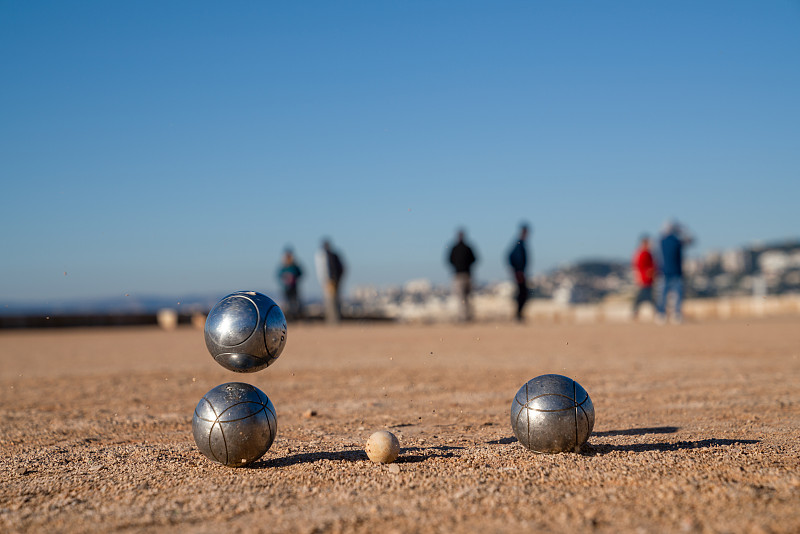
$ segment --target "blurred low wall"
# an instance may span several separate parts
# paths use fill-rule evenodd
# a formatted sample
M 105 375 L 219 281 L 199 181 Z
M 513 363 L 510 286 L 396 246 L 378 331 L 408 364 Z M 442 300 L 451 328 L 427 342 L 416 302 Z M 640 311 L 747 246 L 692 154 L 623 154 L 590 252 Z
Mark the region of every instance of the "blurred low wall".
M 759 317 L 800 314 L 800 295 L 785 295 L 783 296 L 719 298 L 713 299 L 688 299 L 683 302 L 683 317 L 689 321 L 696 321 L 745 317 Z M 525 310 L 526 319 L 531 322 L 548 323 L 595 323 L 600 322 L 619 323 L 632 321 L 632 300 L 621 298 L 601 303 L 589 304 L 563 304 L 552 300 L 534 299 L 527 304 Z M 387 317 L 401 322 L 424 323 L 449 322 L 457 320 L 458 306 L 454 297 L 449 299 L 396 306 L 389 310 Z M 515 306 L 512 298 L 493 295 L 476 295 L 472 301 L 473 317 L 479 321 L 511 321 L 514 314 Z M 653 322 L 656 312 L 651 305 L 645 304 L 640 307 L 638 320 L 642 322 Z
M 784 295 L 782 296 L 718 298 L 710 299 L 688 299 L 683 302 L 683 314 L 686 321 L 790 315 L 800 314 L 800 295 Z M 526 309 L 526 317 L 533 321 L 581 323 L 592 322 L 632 322 L 632 301 L 616 301 L 594 304 L 563 305 L 548 301 L 534 301 Z M 651 305 L 641 305 L 639 312 L 639 320 L 643 322 L 653 321 L 655 314 Z
M 101 327 L 114 326 L 157 325 L 166 330 L 172 330 L 181 325 L 189 325 L 202 330 L 205 320 L 205 313 L 182 314 L 166 308 L 157 313 L 141 314 L 84 314 L 43 316 L 39 315 L 21 316 L 0 316 L 0 329 L 67 327 Z M 689 299 L 683 302 L 683 316 L 689 321 L 720 320 L 736 318 L 800 315 L 800 294 L 779 296 L 702 299 Z M 566 305 L 551 300 L 535 299 L 528 303 L 525 309 L 526 319 L 531 322 L 548 323 L 619 323 L 632 321 L 632 300 L 621 299 L 595 304 L 582 304 Z M 384 314 L 370 315 L 356 314 L 347 318 L 351 320 L 376 320 L 421 323 L 451 322 L 456 320 L 458 313 L 457 302 L 453 298 L 444 300 L 397 306 L 387 310 Z M 494 296 L 478 295 L 473 300 L 474 318 L 479 321 L 512 321 L 515 305 L 512 299 L 506 296 Z M 651 305 L 641 305 L 639 312 L 639 322 L 653 322 L 655 313 Z M 322 317 L 314 316 L 306 320 L 318 320 Z
M 160 310 L 156 313 L 127 313 L 83 314 L 55 314 L 51 316 L 37 315 L 0 316 L 0 329 L 45 328 L 94 327 L 157 325 L 166 330 L 173 330 L 179 325 L 191 325 L 202 330 L 205 318 L 204 314 L 180 314 L 172 310 Z

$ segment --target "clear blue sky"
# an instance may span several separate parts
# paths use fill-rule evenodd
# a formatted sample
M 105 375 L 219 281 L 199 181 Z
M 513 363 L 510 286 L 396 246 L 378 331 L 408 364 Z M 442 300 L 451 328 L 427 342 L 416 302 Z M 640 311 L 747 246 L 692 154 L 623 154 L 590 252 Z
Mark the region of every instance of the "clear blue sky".
M 349 264 L 348 288 L 361 284 L 389 285 L 424 277 L 443 283 L 450 277 L 442 258 L 457 227 L 464 226 L 480 258 L 476 277 L 485 281 L 505 278 L 504 257 L 520 219 L 533 223 L 534 273 L 585 257 L 628 258 L 641 231 L 657 232 L 665 219 L 676 216 L 698 237 L 693 253 L 800 235 L 800 3 L 796 1 L 701 1 L 652 2 L 566 1 L 121 2 L 0 2 L 0 301 L 224 292 L 242 289 L 273 291 L 281 249 L 291 243 L 307 270 L 306 294 L 318 292 L 312 257 L 322 235 L 330 236 Z

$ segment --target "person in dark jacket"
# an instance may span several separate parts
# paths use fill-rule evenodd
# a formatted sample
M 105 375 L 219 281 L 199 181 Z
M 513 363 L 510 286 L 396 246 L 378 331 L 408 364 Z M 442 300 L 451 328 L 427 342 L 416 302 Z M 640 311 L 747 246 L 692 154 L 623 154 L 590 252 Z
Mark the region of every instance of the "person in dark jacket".
M 315 256 L 315 260 L 318 278 L 323 290 L 323 295 L 325 307 L 325 320 L 330 324 L 339 324 L 342 315 L 341 310 L 340 292 L 342 279 L 345 272 L 345 267 L 340 255 L 333 248 L 329 239 L 325 238 L 322 243 L 322 247 L 317 252 Z
M 512 270 L 514 279 L 517 285 L 516 303 L 517 305 L 516 316 L 516 320 L 520 322 L 523 321 L 523 313 L 524 307 L 529 297 L 530 290 L 527 284 L 527 279 L 526 270 L 529 264 L 528 253 L 526 249 L 526 242 L 529 232 L 529 228 L 527 224 L 523 224 L 520 228 L 519 237 L 511 251 L 508 258 L 508 262 Z
M 667 302 L 669 295 L 674 293 L 674 311 L 672 321 L 678 324 L 682 322 L 683 276 L 683 248 L 691 244 L 694 239 L 676 222 L 670 221 L 665 225 L 660 244 L 660 269 L 662 276 L 662 284 L 656 319 L 661 324 L 665 323 Z
M 468 321 L 472 320 L 472 311 L 470 299 L 472 287 L 472 266 L 477 262 L 477 258 L 471 247 L 465 243 L 465 232 L 462 230 L 458 230 L 456 242 L 450 250 L 449 257 L 449 262 L 454 271 L 454 292 L 458 298 L 459 306 L 459 320 L 464 321 Z

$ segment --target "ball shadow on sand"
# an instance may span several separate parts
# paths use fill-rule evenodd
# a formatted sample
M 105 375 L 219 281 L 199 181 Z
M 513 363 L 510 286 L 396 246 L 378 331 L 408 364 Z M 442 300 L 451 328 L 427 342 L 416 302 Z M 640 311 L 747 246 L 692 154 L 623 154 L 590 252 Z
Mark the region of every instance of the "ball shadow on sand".
M 678 432 L 679 427 L 671 426 L 662 426 L 660 427 L 632 428 L 630 429 L 614 430 L 598 432 L 593 432 L 590 436 L 602 437 L 626 435 L 630 435 L 667 434 Z M 514 436 L 486 442 L 489 444 L 509 444 L 518 441 Z
M 611 436 L 630 435 L 669 434 L 679 431 L 679 427 L 673 426 L 662 426 L 660 427 L 632 428 L 628 429 L 603 431 L 604 432 L 595 432 L 591 435 L 601 437 Z
M 253 469 L 262 469 L 278 467 L 284 467 L 304 463 L 312 463 L 325 460 L 350 462 L 369 461 L 365 452 L 360 449 L 348 449 L 348 450 L 316 452 L 295 454 L 257 461 L 245 467 Z M 435 446 L 437 447 L 413 447 L 401 449 L 400 455 L 395 462 L 400 463 L 418 463 L 433 458 L 445 458 L 454 456 L 453 450 L 463 449 L 464 447 Z
M 615 452 L 631 452 L 638 453 L 655 451 L 660 452 L 667 452 L 694 449 L 702 449 L 716 447 L 738 445 L 750 445 L 759 443 L 759 440 L 725 439 L 711 439 L 692 441 L 680 441 L 672 443 L 646 443 L 621 445 L 603 444 L 586 444 L 580 454 L 587 456 L 596 456 L 603 455 Z
M 304 463 L 312 463 L 325 460 L 355 462 L 369 459 L 363 450 L 357 449 L 347 449 L 349 450 L 315 452 L 294 454 L 262 460 L 252 463 L 248 467 L 256 469 L 261 469 L 279 467 L 284 467 Z
M 503 438 L 486 442 L 487 444 L 496 445 L 502 445 L 514 443 L 518 441 L 517 438 L 513 437 L 505 437 L 507 438 Z
M 587 441 L 578 453 L 584 456 L 598 456 L 616 452 L 648 452 L 653 451 L 664 452 L 693 449 L 701 449 L 714 447 L 738 445 L 750 445 L 759 443 L 759 440 L 730 439 L 711 439 L 691 441 L 680 441 L 669 443 L 640 443 L 619 445 L 609 444 L 593 444 Z M 614 431 L 609 431 L 593 434 L 592 436 L 642 435 L 666 433 L 673 433 L 677 431 L 678 427 L 655 427 Z M 486 442 L 493 445 L 505 445 L 515 443 L 519 441 L 514 437 L 509 437 Z

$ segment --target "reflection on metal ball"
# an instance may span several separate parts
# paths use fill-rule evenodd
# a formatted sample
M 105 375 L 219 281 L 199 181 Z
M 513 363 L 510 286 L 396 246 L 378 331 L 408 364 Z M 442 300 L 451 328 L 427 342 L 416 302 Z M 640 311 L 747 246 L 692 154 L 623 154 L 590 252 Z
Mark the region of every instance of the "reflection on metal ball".
M 265 368 L 273 363 L 280 355 L 286 343 L 287 331 L 286 319 L 279 306 L 270 298 L 260 293 L 251 291 L 241 291 L 227 296 L 220 300 L 209 313 L 205 323 L 204 333 L 206 345 L 213 358 L 226 369 L 236 372 L 254 372 Z
M 593 404 L 587 392 L 576 382 L 570 378 L 555 374 L 548 374 L 534 378 L 521 387 L 515 396 L 511 408 L 511 426 L 519 442 L 528 449 L 540 453 L 577 452 L 587 440 L 593 429 L 595 416 Z
M 277 433 L 277 420 L 275 410 L 269 398 L 257 388 L 245 383 L 233 382 L 217 386 L 208 392 L 200 401 L 195 409 L 192 421 L 192 429 L 195 442 L 202 453 L 215 462 L 232 467 L 245 466 L 261 457 L 270 447 Z

